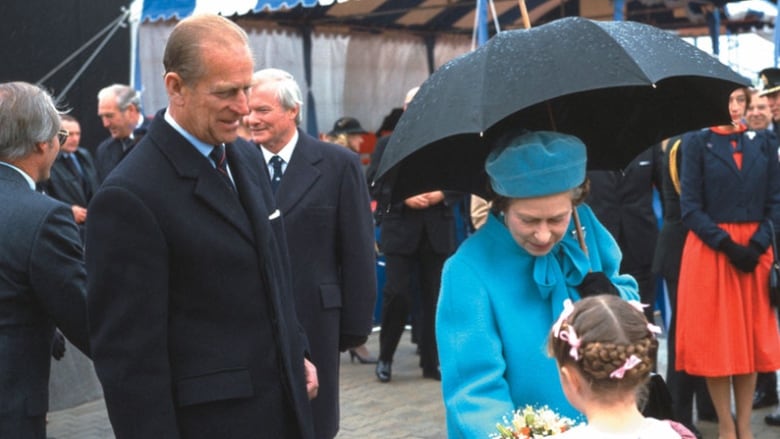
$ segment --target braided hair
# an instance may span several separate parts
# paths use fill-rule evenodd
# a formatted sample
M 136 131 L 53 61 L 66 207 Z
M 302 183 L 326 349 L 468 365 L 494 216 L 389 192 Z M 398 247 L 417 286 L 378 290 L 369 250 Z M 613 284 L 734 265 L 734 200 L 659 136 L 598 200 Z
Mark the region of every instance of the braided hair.
M 642 311 L 635 306 L 619 297 L 611 295 L 598 295 L 583 299 L 575 304 L 570 314 L 561 319 L 557 335 L 555 330 L 551 332 L 548 342 L 548 353 L 555 358 L 559 365 L 573 367 L 590 383 L 590 389 L 602 399 L 609 399 L 611 394 L 618 398 L 629 391 L 634 392 L 642 390 L 649 378 L 658 347 L 658 343 Z

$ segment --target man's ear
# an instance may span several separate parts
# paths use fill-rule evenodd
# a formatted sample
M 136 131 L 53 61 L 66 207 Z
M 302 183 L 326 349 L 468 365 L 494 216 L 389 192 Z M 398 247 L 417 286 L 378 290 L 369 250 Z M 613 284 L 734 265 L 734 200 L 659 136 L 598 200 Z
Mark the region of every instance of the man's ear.
M 43 154 L 47 152 L 47 150 L 53 147 L 53 141 L 50 142 L 37 142 L 36 141 L 34 150 L 36 154 Z
M 174 72 L 169 72 L 164 75 L 164 82 L 169 99 L 172 104 L 180 106 L 183 105 L 183 96 L 184 82 L 178 73 Z

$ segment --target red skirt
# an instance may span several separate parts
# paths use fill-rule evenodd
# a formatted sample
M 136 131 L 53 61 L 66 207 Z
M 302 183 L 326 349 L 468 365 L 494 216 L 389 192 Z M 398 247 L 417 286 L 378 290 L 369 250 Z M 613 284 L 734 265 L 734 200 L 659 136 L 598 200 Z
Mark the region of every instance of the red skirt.
M 698 376 L 715 377 L 745 374 L 756 372 L 772 372 L 780 369 L 780 336 L 776 312 L 769 302 L 768 279 L 772 258 L 771 247 L 760 257 L 758 265 L 753 273 L 743 273 L 732 266 L 726 255 L 709 247 L 693 233 L 689 232 L 684 246 L 678 288 L 676 342 L 676 369 Z M 738 244 L 746 245 L 757 228 L 759 223 L 726 223 L 718 225 Z

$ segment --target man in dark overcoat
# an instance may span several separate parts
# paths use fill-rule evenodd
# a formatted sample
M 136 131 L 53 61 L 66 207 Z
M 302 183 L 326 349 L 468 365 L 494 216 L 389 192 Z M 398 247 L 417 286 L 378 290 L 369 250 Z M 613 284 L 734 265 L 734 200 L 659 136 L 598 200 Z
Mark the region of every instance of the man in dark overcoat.
M 46 180 L 64 137 L 60 127 L 59 115 L 51 96 L 37 86 L 21 82 L 0 84 L 0 200 L 0 321 L 0 438 L 42 439 L 46 437 L 45 415 L 48 409 L 48 391 L 52 342 L 56 325 L 82 352 L 89 353 L 85 294 L 86 282 L 81 240 L 69 206 L 35 191 L 36 184 Z
M 254 142 L 258 144 L 265 160 L 254 164 L 275 187 L 275 199 L 284 221 L 293 275 L 293 288 L 298 316 L 306 331 L 310 344 L 312 361 L 317 367 L 320 387 L 317 398 L 312 401 L 316 438 L 331 439 L 337 434 L 339 426 L 339 352 L 362 345 L 371 331 L 376 291 L 376 281 L 373 224 L 368 193 L 358 155 L 346 148 L 318 140 L 300 130 L 302 98 L 299 86 L 289 73 L 278 69 L 264 69 L 255 73 L 249 100 L 250 113 L 245 120 Z
M 103 183 L 90 206 L 90 225 L 87 230 L 88 307 L 95 366 L 104 391 L 110 421 L 118 438 L 313 438 L 309 398 L 316 396 L 316 370 L 306 358 L 306 339 L 295 313 L 283 225 L 267 180 L 258 166 L 263 157 L 255 147 L 236 137 L 240 119 L 248 112 L 246 93 L 252 81 L 253 61 L 246 33 L 236 24 L 218 15 L 202 14 L 179 21 L 168 38 L 163 60 L 169 105 L 156 116 L 144 138 Z

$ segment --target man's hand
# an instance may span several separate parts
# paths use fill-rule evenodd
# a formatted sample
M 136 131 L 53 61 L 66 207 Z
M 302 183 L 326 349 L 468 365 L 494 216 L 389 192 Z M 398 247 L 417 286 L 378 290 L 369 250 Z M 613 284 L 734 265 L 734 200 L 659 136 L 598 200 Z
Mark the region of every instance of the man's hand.
M 315 398 L 317 395 L 319 386 L 316 367 L 309 360 L 304 358 L 304 366 L 305 372 L 307 393 L 310 400 Z
M 87 216 L 87 209 L 83 207 L 76 205 L 72 205 L 72 211 L 74 220 L 77 224 L 81 224 L 85 223 Z
M 444 200 L 444 195 L 442 191 L 433 191 L 431 192 L 423 193 L 408 198 L 404 200 L 404 204 L 408 207 L 414 209 L 424 209 L 436 205 Z
M 58 361 L 62 359 L 66 351 L 66 344 L 65 339 L 63 335 L 59 330 L 55 329 L 52 341 L 52 345 L 51 354 L 54 359 Z

